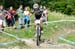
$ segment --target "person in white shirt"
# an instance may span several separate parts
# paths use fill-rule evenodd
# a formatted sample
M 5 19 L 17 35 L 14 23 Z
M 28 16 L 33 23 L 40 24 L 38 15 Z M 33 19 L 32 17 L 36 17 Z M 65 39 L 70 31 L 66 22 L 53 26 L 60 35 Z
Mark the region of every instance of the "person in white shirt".
M 23 13 L 24 19 L 24 24 L 28 26 L 26 27 L 29 27 L 30 21 L 30 13 L 27 8 L 26 6 Z

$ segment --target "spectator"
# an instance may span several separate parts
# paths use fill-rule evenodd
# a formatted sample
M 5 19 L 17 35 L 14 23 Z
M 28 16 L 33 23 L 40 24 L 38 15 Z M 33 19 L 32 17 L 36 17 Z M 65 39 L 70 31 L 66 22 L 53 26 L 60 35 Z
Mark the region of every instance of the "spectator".
M 43 10 L 42 17 L 41 18 L 43 22 L 47 22 L 48 19 L 47 14 L 48 16 L 48 11 L 44 5 Z
M 0 5 L 0 28 L 4 27 L 3 28 L 6 26 L 6 19 L 5 19 L 7 15 L 7 11 L 3 9 L 3 7 L 4 6 Z
M 24 14 L 24 24 L 26 25 L 27 23 L 27 27 L 29 27 L 30 21 L 30 13 L 26 7 L 24 10 L 23 16 Z
M 18 18 L 20 27 L 22 27 L 23 23 L 23 9 L 22 11 L 23 7 L 21 4 L 17 10 Z
M 10 7 L 8 12 L 11 14 L 11 20 L 9 24 L 10 26 L 14 26 L 15 22 L 14 16 L 16 13 L 16 12 L 13 8 L 12 6 Z

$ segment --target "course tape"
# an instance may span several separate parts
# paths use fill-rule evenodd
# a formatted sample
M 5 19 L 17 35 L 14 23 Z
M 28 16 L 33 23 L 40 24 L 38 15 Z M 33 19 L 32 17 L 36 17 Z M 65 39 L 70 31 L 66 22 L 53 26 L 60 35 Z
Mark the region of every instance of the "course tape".
M 45 23 L 52 23 L 50 24 L 54 23 L 65 22 L 69 21 L 70 22 L 75 22 L 75 20 L 56 20 L 58 21 L 54 21 L 44 22 Z
M 0 46 L 6 46 L 10 44 L 12 44 L 22 39 L 20 38 L 18 38 L 18 37 L 8 33 L 0 30 L 0 32 L 1 32 L 12 37 L 16 38 L 18 40 L 8 42 L 2 43 L 0 43 Z M 74 21 L 75 23 L 75 20 L 59 20 L 55 21 L 45 22 L 43 23 L 52 23 L 50 24 L 54 23 L 63 22 L 69 21 L 73 22 Z M 75 42 L 70 41 L 62 37 L 60 37 L 58 38 L 70 44 L 75 44 Z
M 75 42 L 73 42 L 62 37 L 59 37 L 59 39 L 64 41 L 69 44 L 75 45 Z
M 7 35 L 15 38 L 16 40 L 11 41 L 3 43 L 0 43 L 0 46 L 6 46 L 14 43 L 20 41 L 18 40 L 22 40 L 16 36 L 13 35 L 6 32 L 0 30 L 0 32 L 1 32 Z
M 18 40 L 16 40 L 12 41 L 3 43 L 0 43 L 0 46 L 6 46 L 12 44 L 16 42 L 18 42 Z
M 8 33 L 0 30 L 0 32 L 1 32 L 12 37 L 17 38 L 15 39 L 20 40 L 20 38 L 18 38 L 18 37 Z
M 50 24 L 54 23 L 65 22 L 75 22 L 75 20 L 59 20 L 55 21 L 45 22 L 43 23 L 50 23 Z M 60 36 L 59 39 L 64 41 L 69 44 L 75 45 L 75 42 L 73 42 L 64 38 L 65 37 Z

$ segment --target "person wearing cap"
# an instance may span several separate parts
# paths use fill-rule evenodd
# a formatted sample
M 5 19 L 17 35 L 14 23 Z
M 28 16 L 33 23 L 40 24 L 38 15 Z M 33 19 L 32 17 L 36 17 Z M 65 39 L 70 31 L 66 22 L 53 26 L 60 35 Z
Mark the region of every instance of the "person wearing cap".
M 34 24 L 35 28 L 36 26 L 37 21 L 38 22 L 39 19 L 40 21 L 41 33 L 43 33 L 43 23 L 41 19 L 42 15 L 42 10 L 40 10 L 40 8 L 38 4 L 36 2 L 33 6 L 33 11 L 35 19 Z

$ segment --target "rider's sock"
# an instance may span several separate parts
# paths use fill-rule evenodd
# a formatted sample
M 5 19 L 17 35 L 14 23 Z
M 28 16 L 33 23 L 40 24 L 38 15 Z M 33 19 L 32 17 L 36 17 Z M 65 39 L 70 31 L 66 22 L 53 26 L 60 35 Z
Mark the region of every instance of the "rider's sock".
M 43 28 L 41 28 L 41 33 L 43 33 Z

